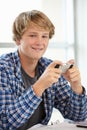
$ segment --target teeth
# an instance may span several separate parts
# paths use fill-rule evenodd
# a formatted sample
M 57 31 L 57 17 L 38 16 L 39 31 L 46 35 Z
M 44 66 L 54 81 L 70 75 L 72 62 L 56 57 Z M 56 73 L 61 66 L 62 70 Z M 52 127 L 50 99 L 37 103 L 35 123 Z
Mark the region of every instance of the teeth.
M 41 50 L 41 48 L 32 48 L 36 50 Z

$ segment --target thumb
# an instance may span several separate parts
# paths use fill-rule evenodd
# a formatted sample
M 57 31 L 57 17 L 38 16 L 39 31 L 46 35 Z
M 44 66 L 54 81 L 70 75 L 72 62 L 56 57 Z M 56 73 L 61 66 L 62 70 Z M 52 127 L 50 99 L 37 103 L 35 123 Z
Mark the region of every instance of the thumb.
M 70 60 L 66 63 L 73 64 L 75 63 L 75 60 L 73 59 Z

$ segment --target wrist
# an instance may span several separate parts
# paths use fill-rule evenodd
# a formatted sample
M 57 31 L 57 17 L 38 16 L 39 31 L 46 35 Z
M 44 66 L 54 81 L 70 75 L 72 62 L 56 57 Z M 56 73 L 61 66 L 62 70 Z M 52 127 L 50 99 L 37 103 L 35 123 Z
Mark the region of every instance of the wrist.
M 82 85 L 79 85 L 72 87 L 73 91 L 78 94 L 82 94 L 83 93 L 83 89 Z
M 40 84 L 36 82 L 33 86 L 33 89 L 36 95 L 38 96 L 42 96 L 42 94 L 44 91 L 45 90 L 43 86 Z

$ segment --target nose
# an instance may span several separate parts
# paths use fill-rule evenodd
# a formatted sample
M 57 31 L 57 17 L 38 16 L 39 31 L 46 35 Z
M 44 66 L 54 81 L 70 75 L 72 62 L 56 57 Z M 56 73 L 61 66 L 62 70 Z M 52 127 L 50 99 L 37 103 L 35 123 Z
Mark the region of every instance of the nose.
M 36 42 L 38 45 L 42 44 L 43 40 L 42 41 L 42 36 L 38 36 Z

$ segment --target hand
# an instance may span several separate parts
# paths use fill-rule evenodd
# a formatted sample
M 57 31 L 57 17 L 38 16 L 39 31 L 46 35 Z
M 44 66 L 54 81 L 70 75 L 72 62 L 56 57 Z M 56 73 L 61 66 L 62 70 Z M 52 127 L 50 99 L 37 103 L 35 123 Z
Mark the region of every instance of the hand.
M 70 83 L 73 91 L 77 93 L 78 94 L 82 94 L 83 88 L 82 90 L 81 79 L 80 73 L 78 68 L 74 65 L 74 66 L 66 71 L 67 72 L 62 75 L 70 82 Z M 70 60 L 70 61 L 67 62 L 73 64 L 74 64 L 74 60 Z
M 61 73 L 61 69 L 57 68 L 54 67 L 58 64 L 61 65 L 62 65 L 62 62 L 58 61 L 55 61 L 53 62 L 48 66 L 44 72 L 40 77 L 37 82 L 33 85 L 33 88 L 36 94 L 40 96 L 42 95 L 43 91 L 52 85 L 52 84 L 57 82 L 59 77 L 60 77 Z

